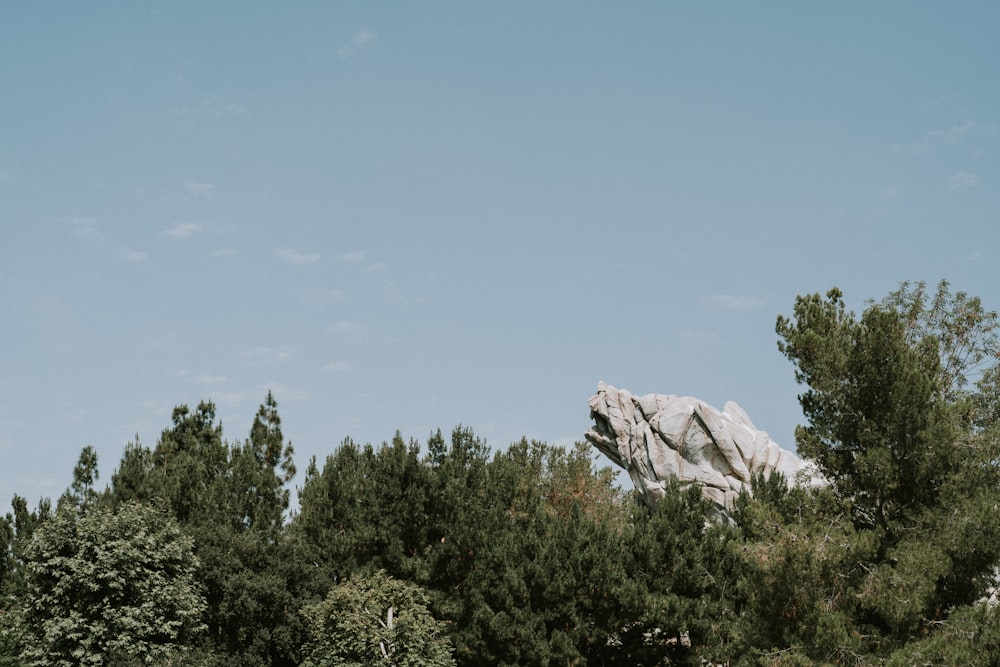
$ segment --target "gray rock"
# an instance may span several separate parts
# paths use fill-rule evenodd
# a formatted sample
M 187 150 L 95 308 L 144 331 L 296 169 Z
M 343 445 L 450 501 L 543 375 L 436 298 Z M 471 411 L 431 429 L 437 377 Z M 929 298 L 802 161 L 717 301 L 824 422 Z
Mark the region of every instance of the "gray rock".
M 666 479 L 675 478 L 683 484 L 697 483 L 701 486 L 703 495 L 724 512 L 730 511 L 741 490 L 748 487 L 752 476 L 760 472 L 767 476 L 778 470 L 792 483 L 820 483 L 814 466 L 803 461 L 792 452 L 781 448 L 763 431 L 756 428 L 745 411 L 733 402 L 726 403 L 722 412 L 693 397 L 657 394 L 637 396 L 601 382 L 589 402 L 593 424 L 585 438 L 615 463 L 626 470 L 646 503 L 651 506 L 663 496 Z

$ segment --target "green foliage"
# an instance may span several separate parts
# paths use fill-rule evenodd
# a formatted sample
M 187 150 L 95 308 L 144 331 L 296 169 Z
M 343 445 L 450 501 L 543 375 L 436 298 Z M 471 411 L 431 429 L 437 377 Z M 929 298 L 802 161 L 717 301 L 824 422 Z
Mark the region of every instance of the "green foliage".
M 137 434 L 135 439 L 127 444 L 118 468 L 113 472 L 109 491 L 112 504 L 116 506 L 123 503 L 132 502 L 149 502 L 157 496 L 156 481 L 153 476 L 153 453 L 149 448 L 142 445 Z
M 428 595 L 417 585 L 391 578 L 381 570 L 363 578 L 349 580 L 333 588 L 322 602 L 307 607 L 302 611 L 309 623 L 309 639 L 306 645 L 303 667 L 340 667 L 370 665 L 397 665 L 401 667 L 446 667 L 455 664 L 450 643 L 444 633 L 445 624 L 435 619 L 428 609 Z
M 904 322 L 908 340 L 913 346 L 927 340 L 936 340 L 942 368 L 937 378 L 936 389 L 942 399 L 954 402 L 970 394 L 968 387 L 971 381 L 975 388 L 972 392 L 981 393 L 996 380 L 996 368 L 1000 358 L 1000 323 L 997 312 L 984 310 L 980 298 L 969 296 L 964 290 L 951 294 L 949 282 L 941 279 L 933 296 L 928 295 L 926 282 L 903 282 L 898 290 L 891 293 L 880 302 L 881 308 L 898 313 Z M 981 422 L 989 417 L 988 413 L 973 414 L 974 420 Z
M 382 570 L 426 588 L 434 615 L 446 622 L 458 664 L 534 665 L 555 664 L 660 665 L 668 655 L 675 664 L 697 664 L 726 633 L 722 621 L 731 602 L 723 569 L 732 566 L 727 528 L 705 528 L 710 509 L 697 492 L 672 488 L 658 513 L 652 515 L 614 487 L 614 475 L 608 469 L 594 470 L 592 450 L 582 443 L 569 450 L 523 440 L 495 453 L 469 430 L 458 427 L 447 443 L 439 431 L 431 436 L 423 458 L 419 445 L 396 439 L 377 448 L 345 441 L 319 471 L 311 462 L 300 497 L 301 509 L 291 526 L 308 547 L 311 559 L 332 583 Z
M 839 290 L 833 289 L 825 300 L 816 294 L 796 299 L 794 323 L 780 316 L 776 330 L 783 339 L 778 348 L 797 364 L 796 379 L 809 387 L 799 398 L 808 424 L 797 428 L 796 441 L 800 453 L 813 460 L 842 496 L 852 498 L 855 520 L 861 525 L 886 531 L 890 540 L 923 507 L 935 503 L 942 483 L 941 470 L 951 470 L 959 453 L 952 444 L 958 433 L 947 404 L 934 392 L 941 369 L 934 340 L 922 340 L 915 347 L 908 340 L 903 321 L 897 314 L 873 305 L 858 319 L 846 311 Z
M 1000 661 L 1000 608 L 994 605 L 978 604 L 958 609 L 948 620 L 935 624 L 933 631 L 894 652 L 886 662 L 886 667 L 910 667 L 914 665 L 961 665 L 971 667 L 984 667 L 997 665 Z
M 222 440 L 222 425 L 215 425 L 215 405 L 210 402 L 201 402 L 193 414 L 185 404 L 175 408 L 172 415 L 173 427 L 164 430 L 152 454 L 155 494 L 168 503 L 171 514 L 182 524 L 199 518 L 199 513 L 211 512 L 212 504 L 208 502 L 213 482 L 227 475 L 229 449 Z
M 996 315 L 962 292 L 952 295 L 944 281 L 928 305 L 923 283 L 903 286 L 880 303 L 871 302 L 859 319 L 846 311 L 840 290 L 797 298 L 792 319 L 778 317 L 779 349 L 796 364 L 796 379 L 808 387 L 799 398 L 808 423 L 795 434 L 800 452 L 813 459 L 831 484 L 826 490 L 797 490 L 786 497 L 766 492 L 754 501 L 744 500 L 739 520 L 745 532 L 744 556 L 748 565 L 747 600 L 762 615 L 781 613 L 785 621 L 779 628 L 758 623 L 752 643 L 770 655 L 797 655 L 836 663 L 918 655 L 907 648 L 916 641 L 929 651 L 945 628 L 963 626 L 966 608 L 987 593 L 1000 553 L 1000 481 L 996 464 L 1000 457 L 997 424 L 988 416 L 995 406 L 990 387 L 997 361 Z M 778 591 L 770 606 L 755 590 Z M 787 511 L 792 496 L 798 511 Z
M 393 441 L 378 448 L 367 445 L 361 448 L 348 438 L 328 457 L 320 473 L 312 462 L 299 496 L 300 510 L 293 523 L 293 529 L 309 550 L 311 561 L 321 564 L 326 581 L 317 582 L 323 590 L 360 569 L 384 569 L 393 576 L 407 578 L 426 568 L 424 556 L 432 541 L 430 518 L 434 508 L 434 482 L 430 468 L 421 462 L 419 445 L 415 442 L 405 443 L 397 432 Z
M 740 559 L 738 583 L 744 611 L 739 620 L 737 634 L 742 638 L 736 653 L 764 664 L 826 664 L 849 663 L 853 656 L 869 651 L 864 639 L 873 633 L 862 621 L 856 593 L 866 573 L 865 566 L 875 558 L 879 543 L 876 533 L 857 530 L 850 518 L 850 502 L 841 502 L 829 488 L 809 489 L 780 487 L 773 477 L 767 481 L 754 479 L 752 498 L 745 494 L 740 497 L 734 515 L 743 535 L 737 551 Z
M 61 511 L 37 530 L 25 551 L 25 588 L 17 607 L 19 628 L 25 638 L 21 657 L 28 665 L 108 665 L 123 661 L 134 661 L 146 664 L 166 664 L 183 652 L 201 628 L 200 618 L 205 606 L 195 581 L 197 562 L 192 553 L 192 543 L 171 520 L 153 508 L 130 504 L 113 511 L 98 509 L 84 513 Z
M 73 473 L 73 481 L 71 487 L 60 499 L 58 507 L 73 506 L 79 510 L 84 511 L 98 502 L 99 494 L 93 486 L 99 477 L 97 453 L 92 446 L 86 446 L 81 452 L 78 462 Z
M 284 442 L 276 401 L 270 391 L 252 423 L 249 440 L 229 446 L 223 439 L 222 427 L 216 423 L 213 403 L 203 401 L 193 413 L 183 404 L 173 411 L 173 426 L 165 430 L 153 451 L 135 442 L 128 445 L 108 491 L 115 505 L 136 500 L 164 507 L 194 541 L 196 554 L 201 563 L 198 577 L 208 604 L 204 616 L 208 654 L 215 654 L 218 660 L 246 666 L 294 665 L 304 629 L 295 611 L 302 605 L 300 588 L 306 561 L 285 532 L 284 518 L 289 506 L 288 483 L 295 474 L 292 445 Z
M 107 490 L 99 493 L 96 452 L 85 447 L 55 517 L 47 500 L 32 512 L 19 496 L 0 527 L 0 664 L 182 664 L 206 667 L 275 667 L 377 664 L 538 665 L 821 665 L 1000 664 L 1000 613 L 979 601 L 994 593 L 1000 556 L 1000 345 L 996 313 L 943 281 L 932 296 L 923 283 L 907 284 L 855 316 L 838 290 L 796 298 L 792 317 L 778 317 L 779 348 L 794 364 L 806 424 L 797 430 L 798 451 L 814 461 L 829 483 L 815 488 L 790 488 L 780 475 L 756 479 L 735 505 L 731 523 L 721 523 L 698 489 L 670 484 L 654 512 L 616 486 L 614 472 L 597 468 L 588 445 L 561 448 L 526 439 L 496 451 L 466 427 L 432 434 L 424 445 L 399 435 L 377 447 L 346 440 L 321 462 L 309 461 L 296 514 L 288 516 L 293 459 L 272 393 L 260 404 L 246 440 L 226 443 L 212 403 L 177 407 L 154 448 L 129 442 Z

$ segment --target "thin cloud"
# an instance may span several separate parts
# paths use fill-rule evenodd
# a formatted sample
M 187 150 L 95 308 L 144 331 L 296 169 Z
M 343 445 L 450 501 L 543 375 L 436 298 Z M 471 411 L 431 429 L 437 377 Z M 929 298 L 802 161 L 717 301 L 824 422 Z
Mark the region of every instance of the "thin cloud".
M 71 217 L 64 218 L 64 223 L 74 226 L 94 227 L 97 223 L 96 218 L 83 216 Z
M 148 253 L 141 251 L 135 250 L 121 243 L 109 238 L 98 229 L 97 219 L 88 216 L 65 217 L 61 221 L 70 226 L 72 230 L 71 235 L 78 237 L 85 237 L 89 239 L 89 244 L 110 254 L 120 260 L 131 263 L 139 263 L 148 259 Z
M 113 254 L 118 258 L 129 263 L 138 263 L 146 261 L 148 258 L 148 254 L 142 251 L 137 251 L 120 244 L 113 244 Z
M 949 184 L 949 190 L 956 190 L 962 188 L 976 186 L 979 182 L 978 177 L 973 173 L 962 171 L 948 178 Z
M 274 364 L 283 363 L 289 359 L 291 352 L 290 348 L 283 346 L 276 347 L 266 346 L 262 346 L 241 351 L 237 354 L 243 363 L 255 365 Z
M 284 261 L 299 265 L 305 265 L 312 264 L 318 261 L 322 256 L 318 253 L 304 253 L 285 247 L 279 247 L 276 252 L 277 256 Z
M 690 330 L 686 330 L 681 333 L 686 345 L 701 347 L 713 347 L 718 344 L 719 336 L 717 332 Z
M 918 140 L 903 144 L 892 145 L 892 151 L 912 155 L 916 155 L 927 151 L 942 144 L 957 144 L 967 140 L 987 138 L 996 134 L 1000 129 L 1000 125 L 992 123 L 985 123 L 974 121 L 967 122 L 929 131 Z
M 356 51 L 375 41 L 378 37 L 378 34 L 369 30 L 361 29 L 356 32 L 349 43 L 342 46 L 337 50 L 337 54 L 341 59 L 345 59 L 349 57 Z
M 230 378 L 222 375 L 198 374 L 192 374 L 188 369 L 182 369 L 175 374 L 177 377 L 193 383 L 205 385 L 216 385 L 231 382 Z
M 354 251 L 346 252 L 340 255 L 340 259 L 345 262 L 354 263 L 363 262 L 367 256 L 367 252 L 363 250 L 358 250 Z
M 993 135 L 1000 129 L 1000 125 L 973 121 L 969 121 L 960 125 L 954 125 L 943 129 L 932 131 L 927 134 L 927 139 L 937 141 L 954 142 L 961 141 L 967 138 Z
M 196 182 L 187 182 L 184 187 L 191 193 L 196 196 L 201 196 L 206 197 L 211 196 L 214 192 L 214 187 L 212 184 Z
M 332 362 L 327 364 L 322 368 L 323 372 L 330 373 L 337 373 L 346 372 L 351 369 L 351 365 L 347 362 Z
M 79 216 L 63 218 L 63 222 L 71 227 L 73 236 L 91 236 L 97 234 L 97 221 L 94 217 Z
M 762 306 L 766 304 L 764 300 L 754 297 L 739 295 L 713 295 L 709 300 L 711 304 L 717 307 L 725 309 L 743 310 L 750 309 Z
M 327 331 L 334 334 L 344 334 L 357 331 L 364 331 L 364 326 L 358 322 L 348 321 L 339 321 L 326 327 Z
M 162 232 L 163 236 L 171 239 L 178 240 L 186 239 L 198 232 L 202 230 L 202 226 L 198 224 L 190 222 L 176 222 L 167 229 Z
M 880 199 L 883 204 L 891 204 L 897 201 L 901 197 L 901 192 L 899 188 L 894 186 L 890 186 L 882 189 L 879 194 Z
M 303 300 L 310 303 L 326 303 L 343 300 L 347 296 L 343 290 L 336 288 L 329 288 L 327 289 L 319 289 L 307 291 L 303 295 Z

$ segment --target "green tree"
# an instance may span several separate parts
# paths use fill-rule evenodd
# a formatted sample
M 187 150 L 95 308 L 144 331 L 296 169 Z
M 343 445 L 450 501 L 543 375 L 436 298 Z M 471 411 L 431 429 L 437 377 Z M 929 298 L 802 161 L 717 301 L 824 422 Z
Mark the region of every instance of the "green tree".
M 168 664 L 181 655 L 201 628 L 200 618 L 205 605 L 195 582 L 196 561 L 190 539 L 165 514 L 143 505 L 127 504 L 114 512 L 98 508 L 84 514 L 62 510 L 38 529 L 25 550 L 25 587 L 17 608 L 21 630 L 26 638 L 21 658 L 30 665 L 109 665 L 132 661 L 148 664 Z
M 814 526 L 784 521 L 781 529 L 796 538 L 797 545 L 785 550 L 792 559 L 830 547 L 826 535 L 836 535 L 840 561 L 832 564 L 848 593 L 835 595 L 825 618 L 841 615 L 844 637 L 865 637 L 858 650 L 884 656 L 920 636 L 937 631 L 955 611 L 973 603 L 987 592 L 1000 551 L 1000 528 L 995 509 L 1000 503 L 1000 481 L 996 464 L 1000 457 L 1000 438 L 995 424 L 970 406 L 991 404 L 982 382 L 996 369 L 986 361 L 995 349 L 995 316 L 961 293 L 952 298 L 944 282 L 929 308 L 921 290 L 913 291 L 906 284 L 881 303 L 871 302 L 859 318 L 847 311 L 840 290 L 796 298 L 793 318 L 778 317 L 779 349 L 796 364 L 796 379 L 808 387 L 799 397 L 807 423 L 796 430 L 798 451 L 814 461 L 830 482 L 830 507 L 844 508 L 851 522 L 850 531 L 837 516 L 827 515 Z M 975 392 L 966 389 L 971 375 L 977 375 Z M 808 576 L 800 566 L 793 576 Z
M 306 645 L 303 667 L 328 667 L 374 665 L 391 665 L 419 667 L 444 667 L 455 664 L 450 643 L 444 632 L 445 625 L 433 617 L 428 608 L 428 596 L 418 585 L 394 579 L 380 571 L 360 579 L 351 579 L 333 588 L 322 602 L 306 607 L 303 612 L 309 623 L 309 639 Z
M 434 482 L 430 468 L 421 459 L 419 444 L 413 441 L 405 443 L 398 431 L 391 443 L 384 443 L 376 448 L 369 444 L 362 447 L 347 439 L 327 458 L 321 471 L 311 462 L 299 496 L 300 510 L 293 523 L 294 532 L 310 550 L 310 559 L 321 565 L 325 578 L 322 590 L 360 570 L 384 569 L 392 576 L 403 578 L 419 577 L 417 570 L 426 569 L 427 551 L 436 535 L 432 535 L 433 489 Z
M 201 402 L 193 413 L 185 404 L 175 407 L 172 415 L 173 427 L 164 430 L 152 454 L 155 493 L 169 504 L 172 515 L 183 523 L 199 518 L 197 513 L 212 512 L 212 505 L 209 501 L 210 490 L 215 480 L 227 475 L 229 449 L 224 442 L 221 424 L 216 424 L 215 405 L 211 402 Z
M 109 492 L 113 507 L 128 502 L 150 502 L 159 495 L 154 476 L 153 453 L 148 447 L 142 445 L 137 434 L 133 440 L 127 443 L 118 467 L 112 474 Z
M 859 593 L 869 564 L 875 560 L 880 541 L 875 531 L 859 531 L 851 520 L 850 503 L 837 497 L 829 487 L 789 489 L 783 476 L 776 474 L 768 478 L 754 477 L 751 494 L 742 493 L 734 509 L 734 519 L 739 527 L 741 539 L 734 544 L 739 564 L 728 579 L 736 584 L 739 614 L 734 626 L 735 640 L 729 650 L 734 664 L 763 665 L 861 664 L 871 649 L 864 638 L 877 635 L 877 630 L 867 627 L 859 601 Z
M 193 539 L 200 564 L 198 578 L 206 596 L 204 651 L 218 663 L 244 667 L 294 665 L 304 629 L 296 612 L 300 605 L 306 559 L 296 551 L 296 543 L 286 535 L 284 520 L 290 502 L 288 484 L 295 473 L 292 444 L 284 442 L 276 400 L 270 392 L 254 419 L 248 440 L 232 445 L 223 440 L 222 426 L 216 423 L 214 404 L 202 401 L 194 412 L 182 404 L 173 411 L 173 426 L 164 430 L 154 450 L 130 442 L 112 479 L 110 493 L 115 503 L 137 500 L 165 507 Z
M 796 379 L 809 387 L 799 398 L 808 424 L 796 429 L 796 443 L 801 454 L 815 461 L 841 495 L 852 499 L 858 524 L 885 531 L 889 543 L 923 508 L 936 503 L 944 480 L 941 472 L 953 469 L 960 452 L 954 445 L 958 435 L 954 411 L 936 390 L 941 369 L 936 340 L 930 337 L 911 342 L 900 315 L 877 306 L 869 307 L 859 320 L 846 310 L 840 291 L 833 289 L 825 300 L 816 294 L 796 299 L 794 322 L 779 316 L 777 330 L 782 339 L 778 348 L 797 364 Z
M 736 619 L 737 581 L 734 575 L 741 570 L 733 548 L 735 533 L 731 526 L 717 522 L 714 506 L 705 499 L 696 484 L 683 489 L 674 481 L 667 484 L 664 495 L 652 512 L 635 498 L 624 570 L 625 578 L 621 585 L 618 638 L 622 646 L 614 664 L 655 665 L 689 665 L 718 664 L 730 659 Z
M 932 339 L 937 341 L 941 367 L 936 379 L 936 389 L 940 397 L 947 401 L 956 402 L 973 394 L 985 394 L 991 396 L 995 386 L 997 367 L 1000 363 L 1000 323 L 997 312 L 985 310 L 979 297 L 970 297 L 964 290 L 952 293 L 948 281 L 940 280 L 933 296 L 928 295 L 926 282 L 904 282 L 877 305 L 897 313 L 903 318 L 908 342 L 916 346 L 922 341 Z M 972 420 L 979 425 L 991 416 L 988 411 L 971 414 Z M 973 402 L 970 408 L 984 407 Z
M 97 503 L 99 498 L 99 494 L 94 485 L 99 478 L 98 457 L 95 449 L 88 445 L 82 451 L 73 472 L 73 481 L 70 487 L 59 500 L 58 507 L 62 508 L 65 505 L 75 507 L 81 511 L 85 511 Z
M 27 501 L 24 497 L 15 494 L 12 500 L 13 514 L 8 513 L 0 522 L 0 537 L 4 537 L 3 551 L 0 555 L 0 595 L 17 596 L 22 590 L 23 576 L 24 550 L 32 538 L 34 532 L 50 518 L 52 513 L 50 500 L 46 497 L 40 500 L 35 510 L 29 511 Z

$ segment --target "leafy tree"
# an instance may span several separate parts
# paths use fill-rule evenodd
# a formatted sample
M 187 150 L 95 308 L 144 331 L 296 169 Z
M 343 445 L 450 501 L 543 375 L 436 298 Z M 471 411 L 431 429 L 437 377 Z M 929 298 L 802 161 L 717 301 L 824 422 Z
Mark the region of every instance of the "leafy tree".
M 303 612 L 308 620 L 310 631 L 302 667 L 327 667 L 373 665 L 392 665 L 420 667 L 443 667 L 455 664 L 450 643 L 444 632 L 445 625 L 433 617 L 428 608 L 428 597 L 418 585 L 394 579 L 380 571 L 361 579 L 351 579 L 333 588 L 322 602 L 306 607 Z
M 913 346 L 932 338 L 937 342 L 941 366 L 935 388 L 942 399 L 954 402 L 973 393 L 990 392 L 996 379 L 996 368 L 1000 360 L 1000 324 L 997 312 L 985 310 L 979 297 L 970 297 L 964 290 L 952 294 L 948 281 L 941 279 L 932 298 L 928 293 L 925 282 L 904 282 L 879 303 L 882 308 L 896 312 L 903 318 L 908 340 Z M 975 418 L 982 420 L 989 415 L 980 413 Z M 971 382 L 974 389 L 967 388 Z
M 448 620 L 454 620 L 456 645 L 461 663 L 520 664 L 574 663 L 586 660 L 585 656 L 606 646 L 614 607 L 614 584 L 621 580 L 614 560 L 621 555 L 619 537 L 603 520 L 607 514 L 589 511 L 585 490 L 558 488 L 553 480 L 573 478 L 565 451 L 524 440 L 495 455 L 486 467 L 482 490 L 469 489 L 478 501 L 453 508 L 461 512 L 450 526 L 439 554 L 435 569 L 444 566 L 449 579 L 458 575 L 455 588 L 446 591 Z M 448 554 L 458 552 L 465 567 L 458 572 Z M 589 450 L 578 449 L 590 473 Z M 595 580 L 594 571 L 601 572 L 601 580 Z M 462 447 L 460 434 L 455 444 Z
M 241 447 L 234 447 L 230 453 L 230 465 L 231 475 L 230 494 L 236 498 L 235 517 L 242 527 L 274 532 L 282 530 L 284 515 L 289 506 L 290 492 L 287 485 L 296 474 L 293 458 L 294 450 L 291 443 L 285 443 L 280 426 L 281 422 L 274 396 L 269 390 L 265 403 L 261 404 L 251 427 L 249 440 Z
M 37 530 L 25 551 L 25 588 L 17 609 L 21 630 L 26 638 L 21 657 L 29 665 L 107 665 L 132 661 L 162 665 L 181 655 L 202 627 L 199 620 L 205 605 L 195 582 L 196 561 L 191 542 L 172 520 L 153 508 L 127 503 L 114 512 L 100 508 L 82 514 L 62 510 Z

